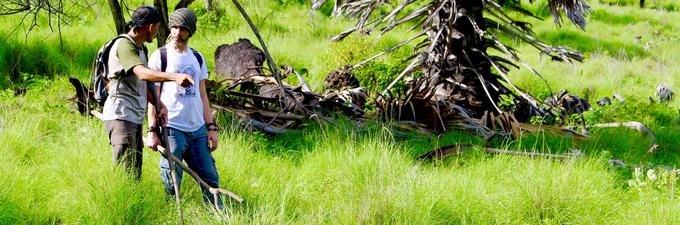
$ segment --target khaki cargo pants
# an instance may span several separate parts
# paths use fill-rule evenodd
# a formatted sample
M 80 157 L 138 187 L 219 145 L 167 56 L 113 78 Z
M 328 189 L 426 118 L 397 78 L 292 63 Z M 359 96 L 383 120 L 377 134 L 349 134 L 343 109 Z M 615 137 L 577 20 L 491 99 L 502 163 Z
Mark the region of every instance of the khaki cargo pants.
M 143 155 L 142 132 L 142 125 L 122 120 L 111 120 L 109 121 L 105 121 L 105 125 L 107 130 L 112 150 L 113 161 L 116 166 L 121 166 L 137 180 L 141 179 L 142 159 Z

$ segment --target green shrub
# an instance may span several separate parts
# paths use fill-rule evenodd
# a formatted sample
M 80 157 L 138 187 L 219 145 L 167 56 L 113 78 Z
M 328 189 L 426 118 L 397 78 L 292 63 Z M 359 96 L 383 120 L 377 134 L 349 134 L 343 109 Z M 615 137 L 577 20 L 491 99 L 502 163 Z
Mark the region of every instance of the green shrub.
M 359 81 L 361 85 L 369 90 L 370 93 L 376 95 L 386 88 L 403 70 L 405 66 L 397 62 L 371 62 L 355 70 L 353 74 Z M 393 91 L 403 90 L 403 81 L 394 86 Z
M 359 62 L 373 55 L 373 53 L 378 53 L 371 48 L 366 47 L 371 45 L 371 41 L 366 38 L 357 37 L 356 35 L 351 35 L 340 41 L 331 43 L 328 50 L 326 54 L 322 56 L 324 59 L 323 61 L 327 63 L 329 67 L 333 69 L 341 67 L 345 65 L 351 65 Z

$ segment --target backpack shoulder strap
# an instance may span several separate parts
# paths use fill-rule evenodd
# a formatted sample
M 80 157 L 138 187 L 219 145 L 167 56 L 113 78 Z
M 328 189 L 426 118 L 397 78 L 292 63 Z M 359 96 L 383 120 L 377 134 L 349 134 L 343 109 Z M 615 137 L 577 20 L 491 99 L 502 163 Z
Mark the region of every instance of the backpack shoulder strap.
M 102 49 L 101 53 L 97 57 L 101 58 L 101 62 L 104 68 L 103 72 L 104 77 L 109 74 L 109 67 L 108 65 L 109 61 L 109 57 L 111 54 L 111 50 L 118 39 L 125 38 L 125 36 L 121 35 L 119 36 L 114 38 L 104 44 L 104 49 Z
M 199 64 L 199 68 L 203 69 L 202 68 L 203 66 L 203 58 L 202 58 L 200 53 L 196 50 L 192 48 L 190 48 L 190 49 L 196 58 Z
M 160 54 L 161 64 L 161 71 L 166 72 L 167 66 L 167 48 L 164 46 L 158 49 Z M 203 59 L 198 51 L 192 48 L 190 48 L 195 57 L 196 57 L 199 64 L 199 68 L 202 68 L 203 66 Z
M 144 53 L 147 58 L 148 61 L 148 49 L 145 44 L 144 46 L 143 44 L 143 49 Z
M 162 72 L 166 72 L 167 66 L 167 48 L 164 46 L 158 49 L 160 54 L 161 66 L 161 70 Z
M 104 48 L 101 54 L 102 61 L 104 64 L 105 66 L 108 62 L 109 56 L 110 56 L 110 52 L 113 46 L 118 39 L 125 38 L 125 37 L 126 36 L 120 35 L 111 40 L 104 45 Z M 108 67 L 107 65 L 107 69 L 106 73 L 108 73 Z
M 164 46 L 158 49 L 160 54 L 161 66 L 161 70 L 162 72 L 166 72 L 167 66 L 167 48 Z M 163 90 L 164 84 L 166 82 L 160 82 L 160 91 L 158 94 L 160 95 Z
M 129 41 L 132 42 L 133 46 L 136 46 L 137 44 L 134 39 L 130 36 L 126 34 L 123 34 L 116 38 L 117 39 L 123 37 Z M 146 45 L 143 44 L 142 47 L 142 49 L 144 53 L 147 57 L 148 59 L 148 50 L 146 46 Z M 140 53 L 138 48 L 135 47 L 138 55 Z

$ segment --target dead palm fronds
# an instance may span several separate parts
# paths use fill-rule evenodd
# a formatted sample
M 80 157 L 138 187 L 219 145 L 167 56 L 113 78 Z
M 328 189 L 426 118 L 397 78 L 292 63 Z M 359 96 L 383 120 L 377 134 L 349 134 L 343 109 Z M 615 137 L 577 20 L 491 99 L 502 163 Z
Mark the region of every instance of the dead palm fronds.
M 462 111 L 471 118 L 481 118 L 487 111 L 499 116 L 503 110 L 497 105 L 502 95 L 511 95 L 520 121 L 526 121 L 532 116 L 549 114 L 551 110 L 547 110 L 542 103 L 513 84 L 507 74 L 511 68 L 525 67 L 542 78 L 541 74 L 522 60 L 514 49 L 500 40 L 497 35 L 503 33 L 524 41 L 552 59 L 567 62 L 583 60 L 583 56 L 579 53 L 563 47 L 554 47 L 536 39 L 529 23 L 514 18 L 511 12 L 538 18 L 520 5 L 520 1 L 487 0 L 483 1 L 443 0 L 405 0 L 398 4 L 389 5 L 389 10 L 384 10 L 389 3 L 384 0 L 348 0 L 336 2 L 336 10 L 347 17 L 356 18 L 357 22 L 355 26 L 333 38 L 333 40 L 340 40 L 353 33 L 366 34 L 377 33 L 379 37 L 399 26 L 416 24 L 417 33 L 387 50 L 356 65 L 360 66 L 368 61 L 413 41 L 419 41 L 415 46 L 415 54 L 410 57 L 411 63 L 381 94 L 378 100 L 379 106 L 385 114 L 391 118 L 411 120 L 426 123 L 437 132 L 446 128 L 446 112 Z M 589 7 L 581 0 L 550 0 L 548 5 L 557 25 L 561 24 L 563 13 L 583 30 L 586 24 L 585 16 Z M 394 85 L 416 70 L 421 70 L 425 76 L 413 78 L 414 82 L 406 92 L 395 95 L 388 94 Z M 417 118 L 406 116 L 405 108 L 415 108 L 409 112 L 423 117 Z M 326 0 L 313 0 L 313 9 L 320 7 Z M 501 56 L 492 55 L 486 52 L 490 48 L 501 52 Z M 463 110 L 453 110 L 460 106 Z

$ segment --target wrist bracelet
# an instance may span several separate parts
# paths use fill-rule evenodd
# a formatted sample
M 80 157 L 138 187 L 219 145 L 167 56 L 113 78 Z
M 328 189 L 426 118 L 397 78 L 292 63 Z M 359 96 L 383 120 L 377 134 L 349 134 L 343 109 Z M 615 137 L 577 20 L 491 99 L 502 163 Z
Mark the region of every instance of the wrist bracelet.
M 216 123 L 207 123 L 206 126 L 208 131 L 217 131 L 218 129 L 218 125 L 217 127 Z

